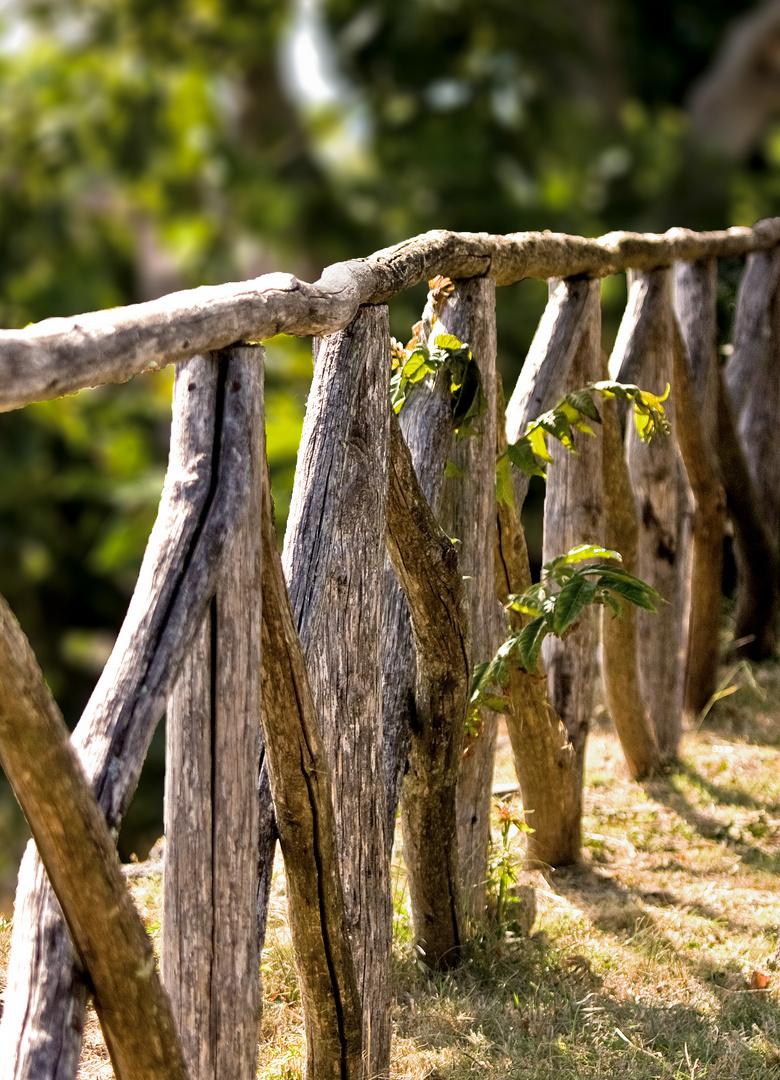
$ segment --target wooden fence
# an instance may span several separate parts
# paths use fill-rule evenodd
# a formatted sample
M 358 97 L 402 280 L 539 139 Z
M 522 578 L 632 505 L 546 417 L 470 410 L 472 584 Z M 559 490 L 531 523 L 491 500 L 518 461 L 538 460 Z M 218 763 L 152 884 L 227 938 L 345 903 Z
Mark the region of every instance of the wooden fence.
M 712 233 L 614 234 L 595 240 L 552 234 L 426 234 L 364 259 L 329 267 L 313 286 L 286 275 L 180 293 L 150 303 L 0 332 L 0 409 L 8 410 L 176 362 L 170 459 L 160 509 L 116 648 L 71 739 L 8 605 L 0 601 L 0 758 L 35 836 L 21 868 L 0 1043 L 1 1080 L 67 1080 L 76 1074 L 88 993 L 94 996 L 117 1078 L 251 1078 L 256 1066 L 260 955 L 277 830 L 285 860 L 291 926 L 304 1006 L 310 1078 L 387 1077 L 389 1064 L 390 851 L 399 798 L 415 930 L 425 962 L 439 968 L 457 964 L 468 928 L 484 916 L 496 715 L 486 710 L 467 734 L 465 722 L 473 666 L 491 658 L 510 628 L 502 605 L 531 581 L 520 517 L 528 477 L 515 474 L 512 498 L 496 503 L 496 457 L 567 392 L 608 377 L 660 392 L 668 382 L 672 436 L 643 447 L 608 404 L 603 407 L 603 438 L 583 441 L 578 457 L 558 454 L 546 486 L 544 558 L 586 541 L 611 546 L 668 601 L 658 614 L 602 618 L 600 658 L 607 702 L 633 776 L 645 775 L 675 756 L 684 716 L 702 709 L 716 686 L 723 532 L 731 521 L 739 575 L 736 638 L 748 656 L 765 657 L 774 651 L 780 499 L 778 484 L 780 218 L 748 227 Z M 536 862 L 563 864 L 579 858 L 583 759 L 597 668 L 597 619 L 585 612 L 576 635 L 545 642 L 544 667 L 509 674 L 507 719 Z M 450 376 L 443 371 L 418 384 L 397 420 L 390 407 L 389 300 L 406 288 L 438 277 L 416 333 L 422 341 L 449 335 L 468 343 L 480 370 L 486 409 L 470 438 L 453 435 Z M 162 985 L 115 855 L 115 838 L 134 791 L 153 731 L 164 713 L 168 719 Z M 315 336 L 315 363 L 283 556 L 277 554 L 264 442 L 262 346 L 253 344 L 281 332 Z M 507 406 L 496 371 L 495 289 L 531 277 L 550 281 L 549 301 Z M 747 256 L 728 363 L 719 364 L 716 315 L 718 259 Z M 628 304 L 610 360 L 601 351 L 599 278 L 626 271 Z

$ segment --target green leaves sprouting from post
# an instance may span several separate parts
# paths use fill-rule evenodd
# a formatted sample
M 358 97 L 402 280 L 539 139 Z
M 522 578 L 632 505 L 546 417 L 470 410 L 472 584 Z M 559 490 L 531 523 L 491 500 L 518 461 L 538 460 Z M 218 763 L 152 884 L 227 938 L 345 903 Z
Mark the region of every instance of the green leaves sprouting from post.
M 584 609 L 593 604 L 605 605 L 617 616 L 621 615 L 624 601 L 651 612 L 656 611 L 656 603 L 662 600 L 656 590 L 618 565 L 623 561 L 619 553 L 596 545 L 581 544 L 544 565 L 541 580 L 520 594 L 510 596 L 508 608 L 529 617 L 530 621 L 521 629 L 510 634 L 491 661 L 476 667 L 472 684 L 471 710 L 486 707 L 502 712 L 509 704 L 502 692 L 507 684 L 510 672 L 519 667 L 531 673 L 535 670 L 543 640 L 549 633 L 562 638 L 574 630 Z M 594 559 L 601 561 L 583 566 L 584 562 Z
M 477 434 L 477 422 L 487 406 L 482 386 L 480 370 L 468 346 L 451 335 L 437 335 L 433 350 L 427 344 L 414 339 L 405 347 L 394 339 L 391 351 L 393 375 L 391 381 L 392 404 L 396 414 L 400 411 L 412 387 L 423 380 L 427 375 L 446 368 L 450 375 L 452 427 L 460 437 Z
M 649 442 L 655 435 L 669 433 L 669 425 L 662 404 L 669 396 L 669 385 L 662 396 L 654 395 L 634 385 L 608 381 L 602 381 L 570 392 L 553 409 L 528 423 L 524 434 L 499 457 L 497 463 L 497 491 L 500 501 L 511 503 L 511 486 L 510 463 L 529 475 L 546 476 L 546 465 L 554 461 L 547 448 L 547 437 L 553 437 L 571 452 L 576 453 L 573 440 L 575 430 L 590 436 L 594 434 L 589 422 L 601 423 L 601 418 L 594 399 L 596 395 L 605 400 L 616 398 L 632 406 L 636 429 L 642 441 Z

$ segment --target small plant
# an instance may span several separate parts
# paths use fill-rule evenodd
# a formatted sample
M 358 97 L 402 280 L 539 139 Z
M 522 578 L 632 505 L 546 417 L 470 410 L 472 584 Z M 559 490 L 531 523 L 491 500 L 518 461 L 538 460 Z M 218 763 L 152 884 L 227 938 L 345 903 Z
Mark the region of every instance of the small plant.
M 405 346 L 394 340 L 391 347 L 392 369 L 391 387 L 392 405 L 395 412 L 400 412 L 412 387 L 430 374 L 445 368 L 450 373 L 451 411 L 453 428 L 460 437 L 477 434 L 477 422 L 486 409 L 487 403 L 483 390 L 480 370 L 468 346 L 451 335 L 437 335 L 433 349 L 415 337 Z
M 516 861 L 510 847 L 510 841 L 513 829 L 522 834 L 533 834 L 533 829 L 517 816 L 510 806 L 505 803 L 496 801 L 494 805 L 494 813 L 498 821 L 500 840 L 491 842 L 491 857 L 489 865 L 489 883 L 495 890 L 495 919 L 499 926 L 518 932 L 521 928 L 512 924 L 508 917 L 511 905 L 515 899 L 511 894 L 511 887 L 517 882 Z
M 511 670 L 520 667 L 530 673 L 535 670 L 544 638 L 551 633 L 562 639 L 574 630 L 584 609 L 594 604 L 607 606 L 615 616 L 621 616 L 623 601 L 652 612 L 661 598 L 656 590 L 618 565 L 623 560 L 619 553 L 596 545 L 581 544 L 544 565 L 541 580 L 520 594 L 511 594 L 507 608 L 529 617 L 531 621 L 519 630 L 512 632 L 491 661 L 476 667 L 472 684 L 471 709 L 486 707 L 505 712 L 508 701 L 503 695 Z M 584 561 L 600 559 L 583 566 Z
M 528 423 L 523 435 L 497 458 L 497 496 L 500 502 L 512 505 L 511 464 L 528 475 L 546 476 L 546 466 L 554 461 L 547 447 L 548 436 L 558 441 L 570 452 L 576 453 L 573 439 L 575 430 L 587 435 L 594 435 L 590 422 L 601 423 L 601 417 L 595 402 L 595 396 L 603 400 L 618 399 L 632 406 L 636 430 L 641 440 L 647 443 L 658 434 L 669 434 L 669 425 L 662 404 L 669 396 L 670 389 L 668 385 L 663 395 L 657 396 L 634 385 L 608 381 L 601 381 L 576 390 L 568 394 L 552 409 Z

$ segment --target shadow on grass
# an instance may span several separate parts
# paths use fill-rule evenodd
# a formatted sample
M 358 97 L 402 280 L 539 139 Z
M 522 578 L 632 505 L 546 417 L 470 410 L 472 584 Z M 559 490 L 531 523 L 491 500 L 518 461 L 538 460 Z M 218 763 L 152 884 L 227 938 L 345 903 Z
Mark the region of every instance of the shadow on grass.
M 491 929 L 468 947 L 461 969 L 439 976 L 409 966 L 397 973 L 399 1007 L 396 1018 L 397 1038 L 414 1046 L 420 1074 L 432 1080 L 463 1080 L 467 1077 L 500 1076 L 516 1080 L 531 1080 L 609 1077 L 636 1080 L 678 1080 L 693 1076 L 747 1080 L 765 1075 L 780 1063 L 780 1010 L 775 1002 L 747 993 L 718 993 L 719 1008 L 708 1011 L 675 1001 L 649 1003 L 608 991 L 588 965 L 573 965 L 571 956 L 562 956 L 543 939 L 510 939 Z

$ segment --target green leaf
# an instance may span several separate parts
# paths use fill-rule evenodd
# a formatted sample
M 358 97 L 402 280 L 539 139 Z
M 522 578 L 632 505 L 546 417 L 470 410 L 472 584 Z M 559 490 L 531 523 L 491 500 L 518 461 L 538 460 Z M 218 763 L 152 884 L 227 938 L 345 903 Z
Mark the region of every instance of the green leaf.
M 498 458 L 496 468 L 496 498 L 499 505 L 504 505 L 511 508 L 515 506 L 512 479 L 510 458 L 507 454 L 503 454 Z
M 452 479 L 464 479 L 466 475 L 465 471 L 453 461 L 448 460 L 445 465 L 443 475 L 445 478 Z
M 421 381 L 432 369 L 430 363 L 430 357 L 426 346 L 418 346 L 413 351 L 404 364 L 401 373 L 401 380 L 412 384 Z
M 584 608 L 592 603 L 596 597 L 597 585 L 582 575 L 575 575 L 565 584 L 558 594 L 555 602 L 553 622 L 553 632 L 561 638 L 578 620 Z
M 535 671 L 542 643 L 545 637 L 551 631 L 545 616 L 540 616 L 523 628 L 517 636 L 517 643 L 520 661 L 525 670 L 531 673 Z
M 654 599 L 662 599 L 655 591 L 638 579 L 623 578 L 605 574 L 598 579 L 597 586 L 601 589 L 606 589 L 620 597 L 645 610 L 652 612 L 657 610 Z
M 601 423 L 601 417 L 597 407 L 589 390 L 583 388 L 567 394 L 564 400 L 581 414 L 597 423 Z
M 564 554 L 555 558 L 544 565 L 543 570 L 552 571 L 560 567 L 576 564 L 591 558 L 603 558 L 612 559 L 618 562 L 622 562 L 622 557 L 619 552 L 592 544 L 581 544 L 574 547 Z
M 477 419 L 484 410 L 485 406 L 480 369 L 472 358 L 466 366 L 461 385 L 453 393 L 451 404 L 451 413 L 454 427 L 458 431 L 467 421 Z
M 464 347 L 463 343 L 453 335 L 438 335 L 435 339 L 435 345 L 441 349 L 451 351 L 457 351 Z
M 539 463 L 534 453 L 529 439 L 523 435 L 516 443 L 508 445 L 507 452 L 509 459 L 515 466 L 528 475 L 545 477 L 545 470 Z
M 603 601 L 611 610 L 614 617 L 622 617 L 623 612 L 623 608 L 618 599 L 609 592 L 605 592 L 603 595 Z

